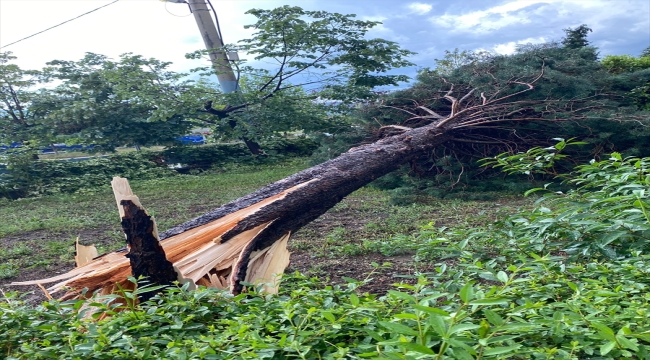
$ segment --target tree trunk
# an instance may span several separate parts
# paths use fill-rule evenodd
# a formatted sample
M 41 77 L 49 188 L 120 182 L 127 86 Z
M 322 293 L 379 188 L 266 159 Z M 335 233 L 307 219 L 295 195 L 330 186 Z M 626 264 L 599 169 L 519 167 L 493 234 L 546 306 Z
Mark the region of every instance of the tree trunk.
M 245 136 L 242 136 L 241 140 L 243 141 L 253 155 L 259 155 L 262 153 L 262 149 L 259 143 L 256 142 Z M 228 122 L 229 126 L 233 129 L 235 129 L 237 125 L 237 122 L 233 120 L 228 120 Z
M 180 279 L 188 279 L 199 285 L 211 285 L 215 287 L 228 287 L 235 295 L 243 290 L 243 282 L 250 283 L 261 279 L 265 285 L 272 281 L 268 276 L 282 272 L 287 265 L 281 266 L 268 261 L 261 265 L 260 256 L 271 257 L 286 251 L 273 245 L 284 239 L 285 246 L 289 235 L 318 217 L 334 206 L 349 194 L 376 179 L 397 169 L 404 163 L 443 143 L 448 137 L 444 129 L 433 126 L 427 126 L 382 139 L 374 143 L 351 149 L 337 158 L 307 169 L 274 183 L 160 234 L 161 245 L 167 258 L 173 265 Z M 144 273 L 136 269 L 125 256 L 131 257 L 123 249 L 97 257 L 91 262 L 62 275 L 47 279 L 18 283 L 17 285 L 39 284 L 61 281 L 48 289 L 50 293 L 71 288 L 62 298 L 67 299 L 82 296 L 81 289 L 88 288 L 88 294 L 97 291 L 104 293 L 110 292 L 124 282 L 129 275 L 143 274 L 148 275 L 156 271 L 150 268 Z M 256 278 L 254 274 L 266 274 L 264 279 Z M 156 263 L 162 263 L 160 257 L 155 255 Z M 123 225 L 126 216 L 122 213 Z M 167 267 L 164 274 L 170 275 Z M 148 266 L 142 263 L 140 269 Z

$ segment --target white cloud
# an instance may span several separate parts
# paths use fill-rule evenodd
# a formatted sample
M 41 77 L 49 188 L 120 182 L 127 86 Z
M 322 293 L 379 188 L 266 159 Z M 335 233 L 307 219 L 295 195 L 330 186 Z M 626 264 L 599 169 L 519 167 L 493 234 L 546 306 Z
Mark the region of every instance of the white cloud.
M 538 44 L 547 42 L 547 39 L 543 37 L 536 38 L 528 38 L 521 40 L 498 44 L 493 46 L 493 51 L 499 54 L 508 55 L 514 53 L 516 50 L 517 45 L 529 44 Z
M 430 21 L 437 25 L 461 31 L 470 31 L 487 32 L 499 29 L 514 24 L 528 23 L 530 20 L 527 13 L 520 10 L 522 10 L 533 5 L 547 3 L 555 0 L 520 0 L 509 2 L 483 10 L 470 12 L 458 15 L 446 13 L 444 15 L 430 18 Z
M 423 15 L 431 11 L 433 7 L 432 5 L 423 3 L 415 2 L 407 5 L 407 8 L 412 11 L 410 12 L 416 14 Z
M 647 9 L 643 9 L 642 1 L 632 0 L 506 0 L 501 4 L 482 10 L 478 10 L 461 13 L 447 12 L 442 15 L 429 18 L 432 23 L 439 26 L 445 27 L 457 32 L 487 33 L 513 25 L 527 24 L 542 17 L 553 16 L 552 20 L 563 18 L 567 20 L 574 19 L 575 24 L 570 26 L 576 26 L 585 23 L 595 30 L 599 29 L 600 21 L 616 15 L 630 14 L 632 12 L 647 12 Z M 647 21 L 641 21 L 641 27 L 647 24 Z M 635 22 L 631 27 L 640 27 Z

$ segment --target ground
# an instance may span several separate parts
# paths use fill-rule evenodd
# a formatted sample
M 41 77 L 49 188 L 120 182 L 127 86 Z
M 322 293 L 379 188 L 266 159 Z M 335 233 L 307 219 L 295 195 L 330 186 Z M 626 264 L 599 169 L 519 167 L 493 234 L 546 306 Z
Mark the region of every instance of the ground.
M 293 235 L 290 245 L 291 263 L 287 271 L 296 271 L 328 279 L 332 283 L 344 283 L 346 277 L 358 280 L 372 279 L 364 288 L 370 292 L 383 293 L 395 283 L 409 281 L 409 274 L 432 271 L 432 263 L 415 261 L 408 247 L 409 236 L 428 223 L 437 228 L 481 226 L 513 212 L 518 208 L 530 204 L 530 200 L 522 197 L 509 196 L 489 201 L 442 200 L 430 197 L 421 197 L 407 205 L 391 205 L 389 192 L 371 188 L 363 188 L 349 196 L 334 208 Z M 122 247 L 124 243 L 111 191 L 104 189 L 85 195 L 64 195 L 4 203 L 0 215 L 7 219 L 0 227 L 0 288 L 6 291 L 34 291 L 29 300 L 38 301 L 44 296 L 37 287 L 21 287 L 7 286 L 11 282 L 44 278 L 68 271 L 74 266 L 74 241 L 78 236 L 82 244 L 94 243 L 102 253 Z M 257 169 L 242 169 L 238 171 L 211 175 L 183 177 L 131 184 L 145 207 L 156 216 L 161 230 L 192 218 L 274 180 L 292 173 L 306 165 L 292 164 L 258 177 Z M 223 190 L 219 192 L 207 192 L 206 188 Z

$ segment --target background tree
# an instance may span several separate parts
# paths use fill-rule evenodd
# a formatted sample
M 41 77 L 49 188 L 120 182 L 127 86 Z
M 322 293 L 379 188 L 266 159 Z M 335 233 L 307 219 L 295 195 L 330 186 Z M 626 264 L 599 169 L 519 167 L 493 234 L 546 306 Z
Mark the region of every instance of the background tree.
M 433 71 L 441 75 L 449 75 L 459 68 L 475 64 L 481 61 L 484 61 L 493 55 L 486 51 L 478 51 L 460 50 L 457 48 L 453 51 L 445 50 L 445 56 L 441 59 L 435 59 L 435 66 L 432 70 L 427 68 L 427 71 Z
M 602 63 L 610 73 L 625 75 L 632 77 L 638 77 L 638 75 L 643 74 L 650 71 L 650 46 L 642 51 L 641 56 L 635 57 L 628 55 L 610 55 L 603 58 Z M 629 96 L 633 99 L 639 110 L 650 110 L 650 82 L 646 82 L 646 83 L 635 88 L 630 91 Z
M 254 9 L 246 12 L 258 18 L 255 23 L 246 27 L 256 31 L 251 38 L 240 41 L 238 45 L 229 45 L 225 47 L 227 51 L 237 51 L 248 54 L 259 68 L 248 65 L 243 61 L 235 62 L 239 75 L 249 79 L 249 83 L 242 87 L 246 94 L 223 94 L 205 105 L 205 110 L 219 119 L 223 128 L 228 125 L 238 136 L 248 136 L 255 140 L 268 136 L 274 131 L 289 131 L 296 128 L 314 128 L 313 117 L 302 116 L 289 122 L 283 111 L 308 113 L 315 105 L 304 102 L 320 100 L 319 106 L 328 100 L 346 104 L 376 96 L 372 89 L 379 87 L 394 85 L 407 80 L 406 76 L 389 74 L 391 69 L 413 65 L 405 59 L 411 52 L 400 48 L 396 43 L 381 39 L 366 39 L 366 33 L 380 22 L 355 20 L 355 15 L 345 15 L 320 11 L 306 11 L 298 7 L 283 6 L 272 10 Z M 329 107 L 330 119 L 340 119 L 334 114 L 349 110 L 349 106 Z M 187 55 L 191 57 L 201 57 L 207 50 Z M 272 64 L 276 67 L 269 71 L 263 64 Z M 281 93 L 284 101 L 274 101 Z M 277 106 L 281 104 L 291 105 L 291 109 Z M 302 104 L 304 110 L 298 110 L 297 104 Z M 305 91 L 296 91 L 300 86 Z
M 590 45 L 587 39 L 588 34 L 593 30 L 586 25 L 587 24 L 583 24 L 573 29 L 571 28 L 563 29 L 566 35 L 561 44 L 570 49 L 579 49 Z
M 417 81 L 411 88 L 389 94 L 361 108 L 356 118 L 364 130 L 364 134 L 354 139 L 367 144 L 385 135 L 393 126 L 415 128 L 427 125 L 453 112 L 453 102 L 440 95 L 446 93 L 453 85 L 454 91 L 459 88 L 477 89 L 463 101 L 472 99 L 484 92 L 497 91 L 502 81 L 523 76 L 539 66 L 539 62 L 545 62 L 544 76 L 535 85 L 537 91 L 514 95 L 512 111 L 533 118 L 543 118 L 547 116 L 562 116 L 575 121 L 557 122 L 514 122 L 488 126 L 476 126 L 463 132 L 463 136 L 447 142 L 403 169 L 381 180 L 380 185 L 392 188 L 400 188 L 406 193 L 425 191 L 435 195 L 442 195 L 455 186 L 463 188 L 471 183 L 477 190 L 502 190 L 509 186 L 516 186 L 516 182 L 504 182 L 500 174 L 487 171 L 474 162 L 480 158 L 495 155 L 503 152 L 516 153 L 532 146 L 549 146 L 553 138 L 561 137 L 566 138 L 577 137 L 589 144 L 573 151 L 575 159 L 590 158 L 613 151 L 623 151 L 628 155 L 642 155 L 650 152 L 648 144 L 648 117 L 637 114 L 632 99 L 627 95 L 633 89 L 650 79 L 650 72 L 643 70 L 614 74 L 609 72 L 597 59 L 597 49 L 589 46 L 574 49 L 553 42 L 545 44 L 520 46 L 514 55 L 486 57 L 480 61 L 471 61 L 449 72 L 446 67 L 442 74 L 434 69 L 425 69 L 419 73 Z M 551 99 L 568 104 L 582 98 L 591 104 L 593 110 L 576 117 L 567 109 L 558 112 L 548 112 L 544 106 L 529 106 L 529 101 L 543 102 Z M 340 148 L 342 152 L 360 143 L 356 142 Z M 406 178 L 405 173 L 416 176 Z
M 39 71 L 29 70 L 23 70 L 17 65 L 10 63 L 17 58 L 11 55 L 11 52 L 0 53 L 0 130 L 0 143 L 22 142 L 37 139 L 36 135 L 38 126 L 36 113 L 31 108 L 32 102 L 37 95 L 34 91 L 33 87 L 43 80 Z
M 37 102 L 33 104 L 34 111 L 42 111 L 42 122 L 50 127 L 55 134 L 62 138 L 87 144 L 94 144 L 101 150 L 112 151 L 118 146 L 147 146 L 171 143 L 176 137 L 186 134 L 193 125 L 192 117 L 198 108 L 202 98 L 206 97 L 204 86 L 198 86 L 192 81 L 184 80 L 184 75 L 168 71 L 169 64 L 155 59 L 145 59 L 137 55 L 123 54 L 118 62 L 101 55 L 88 53 L 81 61 L 51 61 L 45 71 L 48 77 L 63 82 L 52 90 L 41 92 Z

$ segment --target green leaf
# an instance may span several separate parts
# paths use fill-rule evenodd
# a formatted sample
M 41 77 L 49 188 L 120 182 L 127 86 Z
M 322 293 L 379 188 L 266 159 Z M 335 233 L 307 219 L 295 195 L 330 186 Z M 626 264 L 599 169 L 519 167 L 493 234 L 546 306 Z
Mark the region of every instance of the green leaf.
M 603 324 L 597 322 L 593 322 L 592 321 L 591 326 L 597 329 L 600 336 L 604 339 L 611 341 L 616 342 L 616 336 L 613 330 L 607 326 Z
M 336 320 L 336 319 L 333 314 L 329 311 L 322 310 L 321 313 L 322 316 L 331 322 L 335 322 Z
M 477 329 L 478 328 L 480 328 L 480 325 L 474 324 L 459 324 L 452 326 L 449 331 L 448 334 L 450 336 L 458 332 Z
M 486 356 L 490 356 L 503 354 L 512 352 L 518 349 L 523 345 L 515 345 L 504 347 L 497 347 L 488 349 L 484 351 L 484 355 Z
M 389 290 L 388 293 L 393 296 L 399 298 L 408 302 L 416 302 L 416 298 L 411 295 L 407 293 L 393 290 Z
M 394 317 L 398 319 L 408 319 L 417 320 L 418 318 L 415 314 L 409 313 L 398 313 L 400 314 L 395 314 Z
M 445 337 L 446 336 L 447 326 L 445 320 L 440 316 L 436 315 L 432 315 L 427 322 L 429 326 L 433 329 L 435 333 L 441 337 Z
M 474 291 L 472 282 L 467 282 L 461 289 L 459 293 L 460 298 L 463 302 L 468 303 L 474 296 Z
M 637 351 L 639 350 L 638 346 L 634 342 L 622 335 L 617 335 L 616 338 L 617 339 L 619 344 L 624 348 L 631 349 L 629 350 Z
M 482 299 L 479 299 L 469 302 L 470 305 L 490 305 L 503 304 L 507 304 L 511 302 L 511 300 L 507 298 L 486 298 Z
M 418 332 L 409 327 L 402 324 L 397 323 L 393 322 L 388 322 L 380 321 L 379 324 L 386 329 L 392 332 L 393 333 L 411 336 L 418 336 L 419 334 Z
M 358 297 L 355 293 L 351 293 L 350 296 L 350 302 L 354 307 L 358 306 L 360 302 Z
M 423 354 L 432 355 L 436 354 L 431 350 L 431 349 L 425 346 L 420 344 L 414 343 L 401 342 L 401 343 L 395 345 L 399 345 L 407 350 Z
M 601 355 L 605 356 L 606 355 L 612 350 L 614 349 L 617 344 L 613 341 L 610 341 L 606 343 L 602 345 L 601 344 L 600 351 Z
M 415 309 L 429 313 L 438 315 L 447 316 L 449 315 L 449 313 L 441 309 L 422 305 L 416 304 L 414 304 L 410 306 L 414 308 L 416 308 Z
M 483 309 L 483 313 L 487 319 L 490 323 L 491 324 L 495 326 L 499 326 L 503 325 L 504 321 L 502 317 L 500 315 L 493 311 L 488 309 Z

